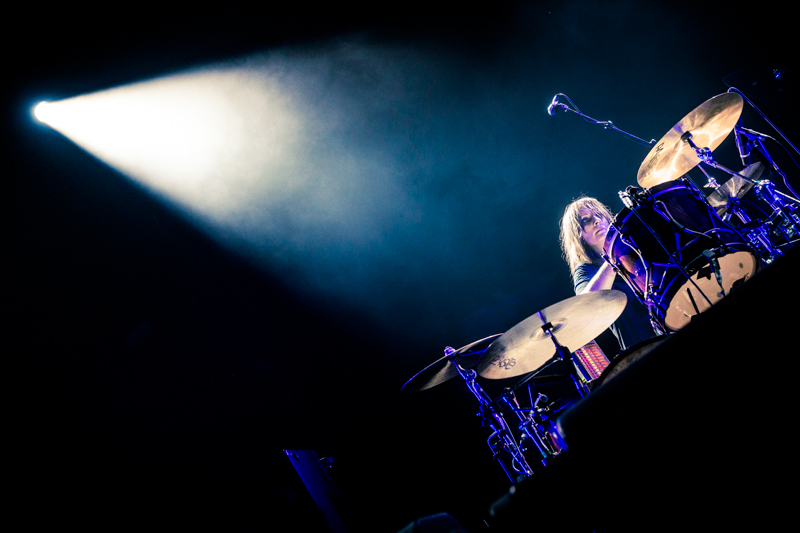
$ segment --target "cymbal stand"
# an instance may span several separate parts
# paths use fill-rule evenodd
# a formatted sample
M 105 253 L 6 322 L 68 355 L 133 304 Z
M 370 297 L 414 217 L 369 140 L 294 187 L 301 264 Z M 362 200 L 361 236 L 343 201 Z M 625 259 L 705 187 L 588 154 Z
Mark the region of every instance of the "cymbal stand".
M 531 409 L 523 409 L 516 398 L 513 388 L 505 388 L 500 398 L 518 418 L 520 422 L 519 428 L 522 433 L 521 446 L 527 441 L 531 441 L 540 454 L 542 464 L 546 466 L 549 458 L 559 454 L 568 447 L 554 429 L 554 424 L 546 414 L 551 406 L 540 407 L 540 402 L 547 404 L 549 398 L 540 392 L 534 402 L 531 392 Z M 569 360 L 570 366 L 569 376 L 582 398 L 586 397 L 589 392 L 587 385 L 588 379 L 586 372 L 566 347 L 560 344 L 553 333 L 554 326 L 546 320 L 543 311 L 538 311 L 538 315 L 543 324 L 541 328 L 548 336 L 555 345 L 555 355 L 540 368 L 533 372 L 519 386 L 527 382 L 534 376 L 556 363 Z
M 761 251 L 760 255 L 765 263 L 771 263 L 775 257 L 783 255 L 783 251 L 773 245 L 765 226 L 762 222 L 744 234 L 745 236 L 755 250 Z M 740 199 L 735 196 L 729 199 L 728 207 L 723 220 L 727 222 L 732 216 L 736 216 L 745 225 L 752 224 L 752 220 L 742 208 Z
M 797 213 L 797 205 L 800 205 L 800 200 L 775 190 L 774 185 L 768 180 L 755 181 L 716 162 L 708 148 L 699 148 L 692 140 L 692 132 L 685 132 L 681 139 L 692 147 L 702 163 L 742 179 L 755 186 L 757 196 L 762 199 L 772 208 L 774 213 L 781 213 L 792 227 L 796 236 L 800 236 L 800 217 Z M 786 176 L 782 173 L 769 155 L 763 144 L 763 136 L 755 134 L 737 126 L 735 130 L 735 134 L 741 134 L 758 146 L 758 150 L 767 161 L 769 166 L 786 180 Z
M 517 444 L 509 427 L 500 413 L 493 407 L 493 403 L 480 385 L 476 382 L 477 372 L 472 369 L 464 369 L 452 358 L 453 363 L 469 389 L 480 403 L 480 414 L 484 423 L 493 431 L 486 441 L 493 453 L 493 458 L 497 460 L 512 483 L 516 483 L 520 477 L 528 477 L 533 475 L 533 471 L 527 462 L 520 448 Z M 502 452 L 511 456 L 511 462 L 510 469 L 501 458 Z M 449 355 L 455 352 L 453 348 L 447 347 L 444 354 Z
M 764 201 L 773 209 L 773 213 L 780 213 L 789 224 L 792 230 L 792 235 L 788 237 L 797 240 L 800 235 L 800 216 L 798 218 L 797 207 L 786 202 L 784 198 L 790 198 L 791 201 L 798 201 L 780 192 L 775 190 L 773 183 L 768 180 L 760 180 L 756 186 L 756 196 Z
M 546 320 L 543 311 L 538 311 L 539 317 L 543 324 L 541 328 L 553 342 L 556 350 L 552 360 L 548 365 L 560 361 L 569 361 L 571 364 L 569 374 L 572 380 L 582 398 L 587 396 L 590 392 L 586 384 L 589 380 L 585 370 L 581 366 L 572 355 L 568 348 L 560 344 L 553 333 L 554 326 Z
M 536 448 L 541 456 L 541 463 L 546 466 L 550 457 L 557 455 L 566 449 L 566 445 L 556 431 L 547 431 L 555 426 L 547 414 L 551 406 L 540 407 L 540 401 L 547 405 L 548 399 L 546 395 L 539 393 L 535 401 L 531 398 L 531 409 L 522 409 L 511 387 L 504 389 L 500 399 L 508 405 L 518 418 L 520 422 L 519 428 L 522 432 L 520 444 L 524 450 L 525 443 L 530 440 Z

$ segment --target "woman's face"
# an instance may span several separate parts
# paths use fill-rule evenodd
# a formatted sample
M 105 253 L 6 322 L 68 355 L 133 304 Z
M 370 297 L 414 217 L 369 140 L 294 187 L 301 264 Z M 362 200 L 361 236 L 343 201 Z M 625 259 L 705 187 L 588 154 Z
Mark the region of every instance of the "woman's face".
M 604 217 L 595 213 L 587 207 L 583 207 L 579 210 L 581 230 L 581 236 L 584 242 L 596 252 L 600 255 L 602 255 L 603 246 L 609 223 Z

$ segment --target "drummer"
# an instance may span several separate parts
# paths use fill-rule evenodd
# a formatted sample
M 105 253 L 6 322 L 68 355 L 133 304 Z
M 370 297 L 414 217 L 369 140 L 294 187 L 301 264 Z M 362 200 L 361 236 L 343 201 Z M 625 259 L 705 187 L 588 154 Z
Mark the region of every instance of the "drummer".
M 610 328 L 620 344 L 621 350 L 626 350 L 638 343 L 656 335 L 651 323 L 648 310 L 638 299 L 628 285 L 617 276 L 610 263 L 603 260 L 603 247 L 606 235 L 612 216 L 606 206 L 593 197 L 581 197 L 567 206 L 560 224 L 560 238 L 563 254 L 570 267 L 575 291 L 577 295 L 600 290 L 615 289 L 624 292 L 629 299 L 624 312 Z

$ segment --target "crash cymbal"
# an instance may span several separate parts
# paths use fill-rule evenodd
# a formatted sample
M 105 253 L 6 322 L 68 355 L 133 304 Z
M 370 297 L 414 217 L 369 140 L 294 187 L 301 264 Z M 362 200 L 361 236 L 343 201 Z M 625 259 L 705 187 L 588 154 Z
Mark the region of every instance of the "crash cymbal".
M 433 387 L 459 375 L 458 371 L 453 361 L 457 362 L 463 369 L 472 369 L 490 344 L 503 334 L 496 334 L 463 346 L 451 354 L 445 356 L 431 364 L 415 375 L 402 386 L 401 391 L 407 393 L 420 391 Z
M 743 197 L 753 188 L 754 184 L 738 176 L 734 176 L 721 185 L 709 195 L 707 199 L 710 205 L 715 208 L 717 214 L 721 217 L 725 214 L 732 202 Z M 761 163 L 755 163 L 750 165 L 738 173 L 756 182 L 762 174 L 765 168 Z
M 679 178 L 700 162 L 695 150 L 681 138 L 688 132 L 692 134 L 692 140 L 697 147 L 713 150 L 717 148 L 734 127 L 742 112 L 743 100 L 739 94 L 730 92 L 713 97 L 696 108 L 668 131 L 652 149 L 641 165 L 637 177 L 638 184 L 647 189 Z
M 505 333 L 486 350 L 476 368 L 479 376 L 490 379 L 499 379 L 513 377 L 528 373 L 538 369 L 550 360 L 556 353 L 555 344 L 542 326 L 551 323 L 553 335 L 560 345 L 564 346 L 571 352 L 587 344 L 611 325 L 621 314 L 627 302 L 627 297 L 623 292 L 615 290 L 603 290 L 588 293 L 563 300 L 537 313 L 521 322 Z

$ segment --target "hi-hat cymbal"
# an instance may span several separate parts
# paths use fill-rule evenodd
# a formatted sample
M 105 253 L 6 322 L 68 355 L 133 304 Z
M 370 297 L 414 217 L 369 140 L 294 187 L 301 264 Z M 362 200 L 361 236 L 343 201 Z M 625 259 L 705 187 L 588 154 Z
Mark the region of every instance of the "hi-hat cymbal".
M 679 178 L 700 162 L 694 149 L 682 139 L 685 133 L 691 133 L 694 144 L 700 148 L 707 148 L 712 151 L 718 147 L 734 127 L 741 114 L 743 106 L 743 98 L 737 93 L 730 92 L 713 97 L 696 108 L 668 131 L 652 149 L 641 165 L 637 177 L 638 185 L 648 189 L 660 184 Z
M 753 188 L 754 184 L 738 176 L 734 176 L 721 185 L 711 193 L 708 197 L 709 204 L 714 207 L 718 215 L 721 217 L 725 214 L 728 208 L 734 201 L 743 197 Z M 756 182 L 762 174 L 765 168 L 762 163 L 755 163 L 750 165 L 738 173 Z
M 459 375 L 458 370 L 455 366 L 454 361 L 465 369 L 473 368 L 487 348 L 493 342 L 503 334 L 495 334 L 462 347 L 451 354 L 445 356 L 426 367 L 406 382 L 400 390 L 406 393 L 415 392 L 431 388 Z
M 476 368 L 479 376 L 490 379 L 499 379 L 513 377 L 528 373 L 538 369 L 550 360 L 556 353 L 555 344 L 543 327 L 548 324 L 552 325 L 552 333 L 558 343 L 572 352 L 594 339 L 614 322 L 621 314 L 627 302 L 627 297 L 623 292 L 615 290 L 603 290 L 588 293 L 563 300 L 537 313 L 521 322 L 505 333 L 486 350 Z

